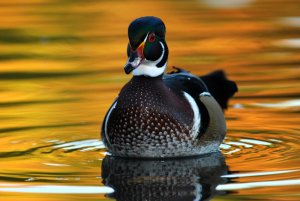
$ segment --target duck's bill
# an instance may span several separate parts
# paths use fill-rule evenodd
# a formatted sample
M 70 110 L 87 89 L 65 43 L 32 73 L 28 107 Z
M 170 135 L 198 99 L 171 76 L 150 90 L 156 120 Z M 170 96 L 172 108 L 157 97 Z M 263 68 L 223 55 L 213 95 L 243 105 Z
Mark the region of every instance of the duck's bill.
M 131 63 L 127 63 L 124 68 L 125 73 L 128 74 L 130 73 L 135 69 Z
M 142 61 L 142 58 L 138 57 L 137 57 L 133 60 L 135 61 L 130 62 L 130 59 L 128 60 L 124 68 L 125 73 L 128 74 L 130 73 L 140 65 Z

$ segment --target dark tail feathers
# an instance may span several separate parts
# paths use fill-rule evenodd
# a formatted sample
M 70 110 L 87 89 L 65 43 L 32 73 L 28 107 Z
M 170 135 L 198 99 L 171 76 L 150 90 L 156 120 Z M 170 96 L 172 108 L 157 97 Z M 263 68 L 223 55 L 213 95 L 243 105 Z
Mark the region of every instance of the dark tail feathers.
M 209 74 L 199 77 L 203 80 L 212 96 L 215 98 L 222 108 L 223 109 L 227 109 L 228 105 L 228 101 L 238 90 L 238 88 L 235 82 L 227 79 L 225 74 L 222 70 L 218 70 Z

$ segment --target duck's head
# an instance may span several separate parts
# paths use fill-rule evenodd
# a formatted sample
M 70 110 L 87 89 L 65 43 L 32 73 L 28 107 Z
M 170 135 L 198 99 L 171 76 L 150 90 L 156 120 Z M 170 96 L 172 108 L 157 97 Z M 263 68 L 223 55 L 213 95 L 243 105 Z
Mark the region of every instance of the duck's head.
M 143 75 L 152 77 L 156 77 L 164 73 L 167 64 L 168 54 L 168 49 L 167 45 L 165 41 L 165 37 L 166 29 L 164 24 L 161 19 L 156 17 L 148 16 L 146 17 L 142 17 L 135 20 L 129 25 L 128 32 L 129 41 L 127 49 L 128 60 L 124 68 L 126 74 L 132 72 L 134 76 Z

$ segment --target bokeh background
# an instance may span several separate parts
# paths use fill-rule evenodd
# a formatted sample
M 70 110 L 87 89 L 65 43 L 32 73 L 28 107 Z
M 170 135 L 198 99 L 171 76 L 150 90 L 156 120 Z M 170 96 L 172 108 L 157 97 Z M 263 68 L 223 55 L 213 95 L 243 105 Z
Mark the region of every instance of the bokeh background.
M 231 172 L 260 172 L 260 176 L 235 177 L 231 183 L 254 183 L 252 188 L 238 188 L 228 194 L 214 197 L 218 200 L 299 200 L 300 182 L 299 136 L 300 102 L 300 0 L 169 0 L 159 1 L 117 0 L 111 1 L 101 0 L 17 0 L 7 1 L 1 0 L 0 5 L 0 194 L 7 200 L 33 200 L 107 200 L 105 193 L 75 196 L 67 193 L 62 195 L 38 193 L 20 193 L 21 186 L 52 185 L 50 184 L 89 186 L 103 186 L 100 167 L 105 151 L 101 142 L 99 132 L 105 113 L 123 85 L 131 78 L 122 71 L 126 61 L 127 33 L 128 24 L 137 17 L 151 15 L 159 17 L 165 22 L 167 29 L 166 41 L 169 47 L 169 72 L 172 66 L 182 67 L 195 74 L 200 75 L 219 69 L 225 70 L 229 78 L 236 81 L 239 87 L 239 93 L 231 100 L 229 109 L 226 113 L 228 133 L 221 150 L 225 156 L 227 164 Z M 264 182 L 279 183 L 276 187 Z M 8 185 L 16 188 L 9 192 Z M 267 177 L 268 172 L 275 173 Z

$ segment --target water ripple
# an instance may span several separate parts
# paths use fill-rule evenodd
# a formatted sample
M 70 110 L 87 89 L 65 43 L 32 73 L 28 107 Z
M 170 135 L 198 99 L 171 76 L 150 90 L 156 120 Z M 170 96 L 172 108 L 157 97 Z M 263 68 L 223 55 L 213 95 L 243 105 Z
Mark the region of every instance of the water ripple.
M 273 144 L 265 141 L 253 139 L 240 139 L 241 142 L 251 143 L 252 144 L 258 145 L 262 145 L 269 146 Z
M 0 128 L 0 134 L 3 133 L 13 132 L 20 131 L 31 130 L 36 129 L 53 128 L 59 128 L 70 127 L 79 126 L 83 126 L 88 125 L 93 123 L 91 122 L 79 122 L 77 123 L 69 123 L 63 124 L 45 125 L 41 125 L 23 126 L 10 127 L 4 128 Z
M 270 181 L 256 182 L 238 183 L 221 184 L 216 187 L 216 190 L 224 191 L 225 190 L 233 190 L 246 189 L 264 187 L 272 187 L 283 186 L 300 185 L 300 179 L 296 179 L 294 180 L 284 180 Z
M 74 151 L 79 150 L 84 152 L 85 151 L 96 150 L 100 149 L 104 149 L 105 147 L 102 141 L 100 141 L 96 139 L 92 139 L 88 140 L 82 140 L 78 141 L 70 142 L 65 143 L 52 146 L 55 148 L 61 148 L 68 151 Z
M 43 185 L 29 186 L 14 184 L 0 184 L 0 192 L 5 192 L 26 193 L 35 193 L 56 194 L 98 194 L 113 193 L 114 191 L 113 189 L 109 187 L 99 186 L 73 186 L 53 185 Z
M 298 16 L 294 16 L 296 17 L 281 17 L 283 18 L 279 19 L 279 22 L 283 23 L 282 24 L 294 27 L 300 27 L 300 17 Z
M 33 79 L 47 79 L 60 78 L 80 76 L 87 75 L 91 75 L 96 73 L 98 73 L 93 71 L 77 72 L 51 72 L 29 72 L 25 71 L 21 72 L 20 71 L 16 72 L 1 72 L 0 75 L 0 79 L 3 80 L 14 80 Z
M 273 139 L 269 141 L 265 141 L 256 139 L 250 138 L 231 139 L 230 137 L 226 137 L 225 141 L 222 143 L 220 147 L 224 154 L 226 155 L 230 155 L 234 153 L 236 154 L 239 152 L 247 150 L 247 149 L 252 151 L 255 150 L 256 150 L 257 153 L 260 150 L 268 148 L 271 148 L 274 143 L 278 143 L 277 144 L 281 142 L 280 140 Z
M 299 169 L 295 169 L 297 170 L 285 170 L 277 171 L 261 172 L 254 172 L 244 173 L 236 174 L 224 175 L 220 177 L 227 178 L 235 178 L 246 177 L 263 176 L 271 175 L 282 174 L 296 172 L 300 171 Z
M 253 105 L 262 107 L 271 108 L 282 108 L 295 107 L 299 107 L 300 105 L 300 99 L 296 99 L 294 100 L 290 100 L 281 102 L 273 103 L 254 103 Z

